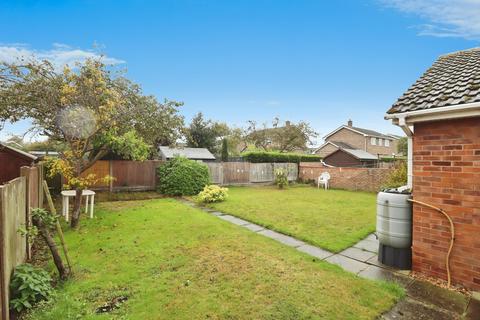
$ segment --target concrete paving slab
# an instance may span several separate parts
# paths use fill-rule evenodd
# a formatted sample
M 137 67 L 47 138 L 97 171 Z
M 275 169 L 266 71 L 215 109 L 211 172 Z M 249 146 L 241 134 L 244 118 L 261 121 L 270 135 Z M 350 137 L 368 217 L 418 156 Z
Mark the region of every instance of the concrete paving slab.
M 304 245 L 305 245 L 305 243 L 292 237 L 284 235 L 280 233 L 270 230 L 266 229 L 257 233 L 278 241 L 288 246 L 294 247 L 298 247 Z
M 310 245 L 306 244 L 299 247 L 297 247 L 297 250 L 308 254 L 322 260 L 335 254 L 317 247 Z
M 357 248 L 376 253 L 378 252 L 378 245 L 379 245 L 377 241 L 367 240 L 362 240 L 353 246 L 356 248 Z
M 339 253 L 340 254 L 350 258 L 364 262 L 365 262 L 376 255 L 377 254 L 354 247 L 350 247 Z
M 224 213 L 216 211 L 210 211 L 209 213 L 215 216 L 219 216 L 224 215 Z
M 377 266 L 370 265 L 368 268 L 362 271 L 358 275 L 361 277 L 367 278 L 367 279 L 384 281 L 395 282 L 399 284 L 404 287 L 408 286 L 413 280 L 413 279 L 403 275 L 397 274 L 393 271 L 377 267 Z
M 244 225 L 249 224 L 249 222 L 239 218 L 229 215 L 219 215 L 221 216 L 217 216 L 221 219 L 228 221 L 232 223 L 240 226 Z
M 466 309 L 468 301 L 467 297 L 460 293 L 444 289 L 445 288 L 438 287 L 428 282 L 423 281 L 415 280 L 411 285 L 407 287 L 407 293 L 411 298 L 425 302 L 447 310 L 455 313 L 462 314 Z
M 247 224 L 242 226 L 254 232 L 258 232 L 264 230 L 265 228 L 261 226 L 251 223 Z
M 342 255 L 337 254 L 324 259 L 328 262 L 339 266 L 343 269 L 345 270 L 356 274 L 366 269 L 369 265 L 365 263 L 346 257 Z
M 373 234 L 371 234 L 365 238 L 365 240 L 378 241 L 378 240 L 375 234 L 371 233 Z
M 419 302 L 407 297 L 401 301 L 393 308 L 388 312 L 382 315 L 380 319 L 389 320 L 413 320 L 411 319 L 420 320 L 447 320 L 460 319 L 459 315 L 437 308 L 433 306 L 429 306 Z
M 469 303 L 468 308 L 465 315 L 464 319 L 467 320 L 476 320 L 480 319 L 480 300 L 475 299 L 471 299 Z

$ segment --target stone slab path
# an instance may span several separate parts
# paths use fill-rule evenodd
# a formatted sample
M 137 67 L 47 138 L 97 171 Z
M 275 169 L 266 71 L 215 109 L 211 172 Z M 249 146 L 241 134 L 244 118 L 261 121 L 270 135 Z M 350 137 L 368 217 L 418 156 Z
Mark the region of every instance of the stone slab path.
M 471 320 L 480 320 L 480 297 L 468 297 L 462 294 L 441 288 L 427 282 L 414 279 L 408 276 L 410 271 L 397 270 L 379 263 L 377 254 L 379 244 L 374 233 L 368 236 L 351 247 L 344 250 L 339 253 L 334 253 L 306 243 L 293 237 L 271 230 L 237 217 L 208 208 L 197 206 L 193 202 L 186 200 L 180 200 L 187 205 L 198 208 L 212 215 L 236 225 L 279 242 L 321 260 L 337 265 L 343 269 L 364 278 L 373 280 L 394 281 L 406 289 L 406 297 L 402 300 L 388 312 L 380 316 L 380 319 L 389 320 L 409 319 L 430 320 L 458 319 Z

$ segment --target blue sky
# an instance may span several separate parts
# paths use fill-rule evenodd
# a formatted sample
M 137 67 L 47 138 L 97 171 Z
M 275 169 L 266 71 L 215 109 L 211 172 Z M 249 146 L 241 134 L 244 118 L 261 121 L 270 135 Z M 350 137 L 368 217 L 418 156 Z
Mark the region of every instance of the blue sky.
M 128 77 L 142 85 L 145 93 L 186 102 L 182 112 L 188 120 L 200 110 L 208 117 L 242 127 L 247 120 L 270 121 L 276 116 L 283 120 L 307 120 L 322 136 L 351 118 L 357 126 L 395 133 L 401 132 L 382 118 L 386 110 L 432 63 L 441 54 L 477 46 L 480 38 L 480 0 L 351 0 L 337 1 L 305 0 L 229 0 L 99 1 L 1 1 L 0 7 L 0 60 L 23 54 L 50 58 L 60 63 L 80 60 L 92 54 L 94 44 L 99 45 L 110 60 L 128 69 Z M 7 125 L 0 135 L 0 139 L 11 133 L 22 133 L 28 128 L 28 122 Z

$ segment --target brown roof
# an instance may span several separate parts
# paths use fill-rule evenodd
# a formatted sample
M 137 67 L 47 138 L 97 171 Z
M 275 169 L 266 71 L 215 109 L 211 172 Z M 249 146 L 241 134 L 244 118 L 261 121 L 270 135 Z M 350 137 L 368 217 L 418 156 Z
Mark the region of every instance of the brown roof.
M 401 113 L 410 111 L 430 109 L 476 102 L 480 101 L 480 47 L 467 50 L 461 51 L 441 56 L 437 60 L 407 91 L 386 113 Z

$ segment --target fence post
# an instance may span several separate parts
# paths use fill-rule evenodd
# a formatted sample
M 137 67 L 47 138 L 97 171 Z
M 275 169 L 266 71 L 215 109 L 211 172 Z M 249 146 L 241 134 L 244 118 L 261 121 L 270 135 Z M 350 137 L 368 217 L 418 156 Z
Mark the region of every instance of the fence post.
M 30 199 L 31 195 L 30 184 L 31 183 L 30 170 L 31 168 L 26 166 L 22 166 L 20 169 L 20 176 L 21 176 L 25 177 L 26 181 L 26 188 L 25 192 L 26 204 L 25 225 L 27 229 L 31 227 L 31 209 L 30 205 L 31 203 Z M 27 236 L 26 239 L 26 253 L 27 259 L 31 259 L 31 245 L 29 240 Z
M 5 230 L 5 222 L 4 215 L 5 217 L 4 206 L 4 187 L 0 185 L 0 313 L 1 319 L 9 320 L 9 310 L 6 294 L 6 290 L 8 290 L 8 286 L 6 284 L 6 279 L 5 275 L 6 271 L 5 260 L 5 243 L 4 239 L 5 235 L 4 228 Z
M 113 191 L 113 167 L 112 160 L 109 160 L 109 175 L 111 178 L 109 181 L 109 192 L 112 193 Z

